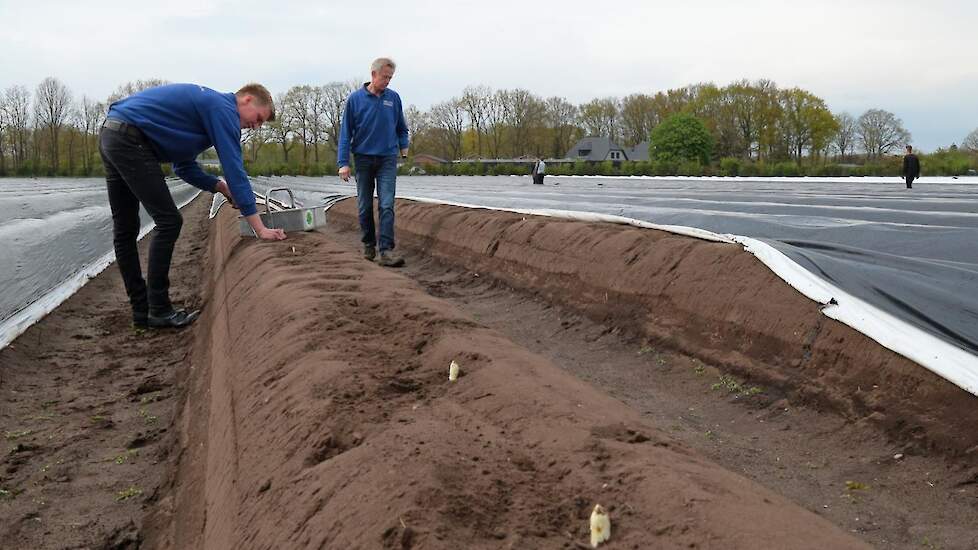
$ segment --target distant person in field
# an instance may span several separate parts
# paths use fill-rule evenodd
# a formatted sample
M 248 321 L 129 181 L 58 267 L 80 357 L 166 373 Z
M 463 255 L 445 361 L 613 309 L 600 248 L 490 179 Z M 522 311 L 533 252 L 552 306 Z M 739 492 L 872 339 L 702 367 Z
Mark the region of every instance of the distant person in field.
M 173 308 L 169 296 L 169 272 L 174 246 L 182 227 L 182 217 L 171 196 L 159 163 L 172 163 L 173 171 L 186 182 L 205 191 L 222 194 L 238 209 L 261 239 L 281 240 L 286 238 L 283 230 L 266 228 L 257 212 L 255 198 L 243 164 L 240 142 L 241 128 L 257 128 L 276 117 L 273 102 L 267 89 L 259 84 L 248 84 L 235 93 L 222 93 L 194 84 L 173 84 L 147 89 L 112 104 L 100 132 L 100 151 L 106 174 L 108 195 L 113 221 L 114 250 L 131 306 L 134 326 L 141 328 L 184 327 L 193 322 L 200 312 Z M 156 232 L 150 245 L 146 280 L 142 274 L 136 239 L 140 229 L 139 209 L 141 203 L 156 224 Z M 211 146 L 216 148 L 226 180 L 205 173 L 194 159 Z
M 542 158 L 538 158 L 538 161 L 534 165 L 532 171 L 533 183 L 539 185 L 543 185 L 546 172 L 546 164 Z
M 371 80 L 348 96 L 341 124 L 338 147 L 338 176 L 348 182 L 351 173 L 350 154 L 352 150 L 356 173 L 358 216 L 365 258 L 372 261 L 377 255 L 379 243 L 379 265 L 391 267 L 404 266 L 403 258 L 395 254 L 394 224 L 395 220 L 394 205 L 398 157 L 407 158 L 409 138 L 400 96 L 388 87 L 396 69 L 396 63 L 388 58 L 377 58 L 371 64 Z M 379 214 L 379 240 L 374 218 L 374 190 L 378 196 Z
M 903 159 L 903 166 L 902 173 L 906 183 L 906 188 L 911 189 L 913 181 L 920 177 L 920 163 L 918 158 L 912 151 L 912 145 L 906 145 L 906 154 Z

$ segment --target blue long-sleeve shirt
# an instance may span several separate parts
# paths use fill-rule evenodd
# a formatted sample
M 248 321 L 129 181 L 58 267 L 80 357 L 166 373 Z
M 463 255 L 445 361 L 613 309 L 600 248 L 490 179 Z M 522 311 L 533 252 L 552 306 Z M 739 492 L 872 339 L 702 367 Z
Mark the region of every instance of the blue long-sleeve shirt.
M 204 172 L 196 161 L 198 155 L 212 146 L 216 149 L 228 187 L 242 215 L 249 216 L 257 212 L 253 190 L 244 168 L 240 142 L 241 129 L 235 94 L 218 92 L 196 84 L 171 84 L 144 90 L 112 104 L 107 115 L 138 127 L 154 143 L 161 162 L 170 162 L 176 175 L 188 183 L 203 190 L 214 192 L 218 178 Z
M 342 167 L 350 165 L 350 153 L 372 155 L 384 156 L 397 155 L 399 150 L 407 149 L 409 144 L 408 128 L 404 116 L 401 100 L 398 94 L 389 88 L 385 89 L 379 96 L 369 93 L 366 84 L 348 97 L 341 123 L 338 147 L 338 166 Z

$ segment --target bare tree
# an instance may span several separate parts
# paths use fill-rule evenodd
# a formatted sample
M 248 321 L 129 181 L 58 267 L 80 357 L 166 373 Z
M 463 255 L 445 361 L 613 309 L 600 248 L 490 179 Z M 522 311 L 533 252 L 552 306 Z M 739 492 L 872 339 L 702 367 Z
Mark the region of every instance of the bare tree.
M 6 160 L 9 140 L 8 135 L 8 127 L 7 116 L 5 110 L 5 106 L 0 96 L 0 176 L 6 175 Z
M 47 77 L 38 85 L 35 96 L 35 118 L 37 130 L 43 130 L 49 138 L 52 161 L 52 168 L 57 172 L 59 165 L 59 139 L 61 131 L 67 121 L 71 107 L 71 94 L 67 87 L 54 77 Z
M 490 98 L 488 104 L 489 105 L 486 116 L 486 130 L 487 138 L 488 156 L 492 158 L 499 158 L 503 146 L 505 142 L 506 117 L 508 102 L 507 98 L 509 94 L 504 90 L 497 90 Z
M 483 140 L 487 118 L 489 113 L 492 91 L 489 87 L 482 85 L 478 86 L 467 86 L 464 90 L 460 101 L 467 115 L 470 129 L 474 131 L 476 144 L 476 155 L 481 158 L 483 154 Z
M 962 142 L 962 147 L 968 151 L 974 153 L 978 153 L 978 127 L 966 136 Z
M 139 80 L 128 82 L 119 86 L 107 99 L 106 104 L 110 105 L 118 100 L 123 99 L 143 90 L 168 84 L 171 83 L 167 80 L 158 78 L 151 78 L 144 80 Z
M 31 102 L 30 93 L 24 86 L 17 85 L 9 88 L 5 91 L 0 108 L 6 120 L 8 139 L 11 145 L 14 168 L 19 167 L 27 161 L 28 149 L 28 143 L 30 135 L 30 106 Z
M 865 152 L 870 158 L 877 159 L 883 155 L 888 154 L 895 148 L 910 141 L 912 135 L 902 126 L 902 121 L 892 113 L 881 109 L 871 109 L 862 114 L 857 121 L 856 134 Z
M 284 97 L 280 109 L 284 116 L 290 117 L 294 125 L 294 130 L 302 146 L 302 162 L 304 166 L 307 162 L 308 152 L 308 145 L 312 142 L 309 115 L 312 99 L 311 87 L 306 85 L 291 87 Z M 284 113 L 287 109 L 291 113 Z
M 523 89 L 515 89 L 507 93 L 506 124 L 511 132 L 510 148 L 511 156 L 515 158 L 529 154 L 537 156 L 542 153 L 539 146 L 534 148 L 531 144 L 533 129 L 542 127 L 544 123 L 545 106 L 542 100 L 527 90 Z
M 310 100 L 307 114 L 309 127 L 314 154 L 314 162 L 318 165 L 320 161 L 319 156 L 320 143 L 328 140 L 326 113 L 328 109 L 328 96 L 325 86 L 315 86 L 310 89 Z
M 835 117 L 837 123 L 839 128 L 834 140 L 834 145 L 839 154 L 842 161 L 846 161 L 847 155 L 852 155 L 855 144 L 856 130 L 856 121 L 854 117 L 847 112 L 843 112 Z
M 83 95 L 80 105 L 82 140 L 82 145 L 83 167 L 86 174 L 90 174 L 93 166 L 92 160 L 94 151 L 98 148 L 91 146 L 93 139 L 97 140 L 100 127 L 105 118 L 106 112 L 106 104 L 94 101 Z
M 577 137 L 579 129 L 576 125 L 578 114 L 578 108 L 562 97 L 554 96 L 545 100 L 546 116 L 546 122 L 551 131 L 552 142 L 549 156 L 553 158 L 563 157 L 570 149 Z
M 621 141 L 620 130 L 621 126 L 620 109 L 620 101 L 613 97 L 595 99 L 580 106 L 580 122 L 588 136 L 607 136 L 613 141 L 617 142 Z
M 409 105 L 404 111 L 405 118 L 410 132 L 410 141 L 412 150 L 416 152 L 437 152 L 435 143 L 432 135 L 433 125 L 429 114 L 421 111 L 414 105 Z
M 327 84 L 324 88 L 325 99 L 324 100 L 324 115 L 329 145 L 334 152 L 337 152 L 342 119 L 348 97 L 354 91 L 358 89 L 360 85 L 358 81 L 354 80 L 344 82 L 334 82 Z
M 79 139 L 82 135 L 82 130 L 84 122 L 79 106 L 73 102 L 70 107 L 67 117 L 67 124 L 65 140 L 67 147 L 68 165 L 67 167 L 68 175 L 72 175 L 74 171 L 76 144 L 80 141 Z
M 430 118 L 441 148 L 443 155 L 452 159 L 460 159 L 462 155 L 462 137 L 465 130 L 466 120 L 464 107 L 458 98 L 453 98 L 447 101 L 433 105 L 430 111 Z
M 289 96 L 286 94 L 281 94 L 273 101 L 277 107 L 277 115 L 276 120 L 268 124 L 271 137 L 271 141 L 278 143 L 282 147 L 284 163 L 288 165 L 288 159 L 289 151 L 293 148 L 295 143 L 294 139 L 297 126 L 299 122 L 296 118 L 296 111 L 289 104 Z
M 273 139 L 272 123 L 268 123 L 263 125 L 256 129 L 246 129 L 242 131 L 242 136 L 241 141 L 243 149 L 247 149 L 250 154 L 250 158 L 251 162 L 257 162 L 259 152 L 263 146 Z

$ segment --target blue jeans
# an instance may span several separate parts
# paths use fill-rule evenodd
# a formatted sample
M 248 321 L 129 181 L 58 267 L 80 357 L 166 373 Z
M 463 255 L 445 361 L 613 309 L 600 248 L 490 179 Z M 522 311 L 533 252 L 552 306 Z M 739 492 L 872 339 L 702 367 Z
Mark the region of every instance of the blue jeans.
M 377 238 L 373 208 L 375 187 L 379 205 L 379 219 L 380 223 L 379 246 L 380 251 L 392 250 L 395 246 L 394 235 L 394 203 L 396 183 L 397 163 L 397 155 L 383 156 L 354 154 L 357 183 L 357 194 L 358 214 L 363 244 L 377 247 Z

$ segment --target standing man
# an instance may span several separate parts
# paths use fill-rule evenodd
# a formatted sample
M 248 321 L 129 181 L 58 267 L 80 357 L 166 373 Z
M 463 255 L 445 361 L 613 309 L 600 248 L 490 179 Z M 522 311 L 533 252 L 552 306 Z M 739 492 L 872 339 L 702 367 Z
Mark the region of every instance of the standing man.
M 408 132 L 399 95 L 388 87 L 396 69 L 394 61 L 388 58 L 377 58 L 371 65 L 371 80 L 348 97 L 341 125 L 338 148 L 338 175 L 345 181 L 350 180 L 350 153 L 352 149 L 356 170 L 358 214 L 365 259 L 372 260 L 376 257 L 378 241 L 374 218 L 373 198 L 375 187 L 379 205 L 379 265 L 391 267 L 404 266 L 404 259 L 394 254 L 394 203 L 398 155 L 406 159 L 409 143 Z
M 543 185 L 546 172 L 546 164 L 542 158 L 538 158 L 538 161 L 535 163 L 533 171 L 533 184 Z
M 919 160 L 915 154 L 913 154 L 911 145 L 906 145 L 906 154 L 903 159 L 903 166 L 902 173 L 906 181 L 906 189 L 912 189 L 912 182 L 920 176 L 920 165 Z
M 186 182 L 205 191 L 223 194 L 244 216 L 259 238 L 267 240 L 285 240 L 284 231 L 265 227 L 258 214 L 251 185 L 244 168 L 240 144 L 241 128 L 256 128 L 275 118 L 274 107 L 269 91 L 261 84 L 248 84 L 235 93 L 222 93 L 194 84 L 173 84 L 148 89 L 111 104 L 100 133 L 100 151 L 106 173 L 107 189 L 112 215 L 115 253 L 132 309 L 134 326 L 141 328 L 183 327 L 193 323 L 200 311 L 175 310 L 169 299 L 169 272 L 174 246 L 182 225 L 182 217 L 174 202 L 159 164 L 170 162 L 175 173 Z M 156 232 L 150 245 L 146 280 L 143 279 L 137 247 L 140 202 L 155 222 Z M 194 159 L 211 146 L 216 148 L 227 181 L 205 173 Z

